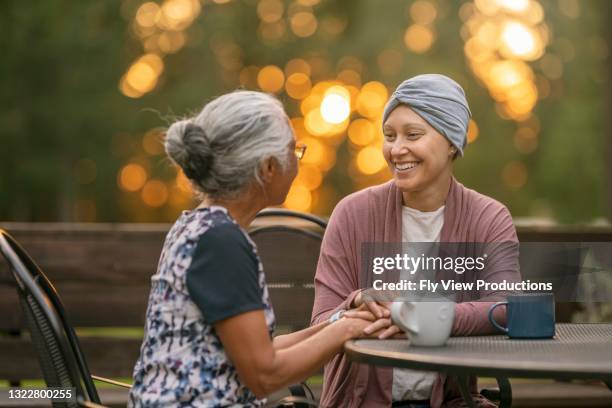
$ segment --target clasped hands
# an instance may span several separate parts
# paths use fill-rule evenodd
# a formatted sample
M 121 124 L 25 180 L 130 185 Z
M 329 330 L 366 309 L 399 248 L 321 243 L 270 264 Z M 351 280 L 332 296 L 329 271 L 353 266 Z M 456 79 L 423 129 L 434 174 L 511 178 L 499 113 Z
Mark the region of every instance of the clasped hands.
M 391 308 L 392 302 L 378 301 L 374 300 L 363 292 L 359 292 L 352 302 L 353 308 L 345 312 L 343 317 L 350 318 L 358 318 L 372 322 L 363 329 L 364 337 L 381 339 L 394 338 L 405 338 L 405 335 L 401 329 L 392 322 L 391 315 Z

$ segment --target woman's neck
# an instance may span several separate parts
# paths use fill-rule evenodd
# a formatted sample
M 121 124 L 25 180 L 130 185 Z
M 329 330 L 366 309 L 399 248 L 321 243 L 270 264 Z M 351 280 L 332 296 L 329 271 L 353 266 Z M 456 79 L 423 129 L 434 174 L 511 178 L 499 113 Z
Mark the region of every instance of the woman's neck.
M 445 204 L 450 188 L 452 177 L 452 175 L 449 170 L 448 172 L 444 172 L 431 184 L 424 189 L 419 191 L 403 192 L 402 191 L 403 205 L 424 212 L 429 212 L 437 210 Z
M 254 192 L 252 189 L 248 189 L 248 190 L 232 199 L 217 199 L 205 198 L 199 206 L 200 207 L 221 206 L 227 209 L 231 217 L 244 229 L 248 228 L 258 212 L 267 206 L 263 201 L 261 193 Z

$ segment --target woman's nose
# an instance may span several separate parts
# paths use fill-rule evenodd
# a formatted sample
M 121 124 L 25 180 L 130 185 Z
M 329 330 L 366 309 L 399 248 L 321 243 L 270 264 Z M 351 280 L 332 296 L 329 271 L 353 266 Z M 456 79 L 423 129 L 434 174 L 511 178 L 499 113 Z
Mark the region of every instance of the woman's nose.
M 391 154 L 395 156 L 402 155 L 408 153 L 410 150 L 407 142 L 400 139 L 402 138 L 397 138 L 394 142 L 391 149 Z

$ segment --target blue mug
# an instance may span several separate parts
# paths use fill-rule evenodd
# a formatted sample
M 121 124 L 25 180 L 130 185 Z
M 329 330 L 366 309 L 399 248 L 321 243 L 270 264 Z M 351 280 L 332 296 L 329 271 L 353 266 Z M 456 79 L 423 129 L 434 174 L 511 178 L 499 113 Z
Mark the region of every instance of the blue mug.
M 507 296 L 507 301 L 498 302 L 491 306 L 488 315 L 489 320 L 493 326 L 505 333 L 511 338 L 521 338 L 525 339 L 544 338 L 552 338 L 555 334 L 555 305 L 553 293 L 526 293 L 522 294 L 516 294 Z M 503 327 L 496 322 L 493 317 L 493 312 L 495 308 L 502 305 L 507 305 L 507 327 Z

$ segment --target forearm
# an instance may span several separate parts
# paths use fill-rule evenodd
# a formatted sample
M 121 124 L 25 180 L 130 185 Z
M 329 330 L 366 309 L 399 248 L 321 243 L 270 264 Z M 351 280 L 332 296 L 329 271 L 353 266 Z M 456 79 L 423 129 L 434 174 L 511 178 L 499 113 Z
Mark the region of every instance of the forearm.
M 280 350 L 285 349 L 298 343 L 310 337 L 319 332 L 330 324 L 326 320 L 317 324 L 296 332 L 291 333 L 283 335 L 276 336 L 273 340 L 273 345 L 275 350 Z
M 336 354 L 342 350 L 344 342 L 356 336 L 355 330 L 347 319 L 343 319 L 320 330 L 316 333 L 295 344 L 284 349 L 275 351 L 273 360 L 267 367 L 260 372 L 260 384 L 266 395 L 289 385 L 301 381 L 314 373 Z

